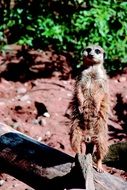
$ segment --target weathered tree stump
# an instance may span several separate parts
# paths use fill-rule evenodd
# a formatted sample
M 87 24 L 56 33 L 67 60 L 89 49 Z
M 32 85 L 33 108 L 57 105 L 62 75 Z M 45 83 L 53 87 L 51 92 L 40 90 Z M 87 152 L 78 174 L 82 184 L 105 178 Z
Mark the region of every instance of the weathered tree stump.
M 33 139 L 16 131 L 10 127 L 0 122 L 0 168 L 1 172 L 9 174 L 24 182 L 30 186 L 37 190 L 53 190 L 51 189 L 60 190 L 69 189 L 104 190 L 127 190 L 127 182 L 119 178 L 105 172 L 103 173 L 99 173 L 94 169 L 92 167 L 92 160 L 91 155 L 77 155 L 75 158 L 62 152 L 48 146 L 44 144 L 40 143 Z
M 95 190 L 95 188 L 93 174 L 92 158 L 91 154 L 87 154 L 86 156 L 82 155 L 79 155 L 78 153 L 77 157 L 77 161 L 76 165 L 79 165 L 80 169 L 84 179 L 84 186 L 86 190 Z

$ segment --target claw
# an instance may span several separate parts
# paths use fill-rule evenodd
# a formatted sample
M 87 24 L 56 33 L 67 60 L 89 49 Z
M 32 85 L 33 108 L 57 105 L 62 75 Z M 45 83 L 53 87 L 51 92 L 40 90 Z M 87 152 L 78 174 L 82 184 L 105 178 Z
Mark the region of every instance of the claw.
M 103 173 L 104 171 L 102 164 L 102 160 L 98 160 L 97 163 L 96 169 L 98 171 L 96 172 Z
M 104 172 L 103 166 L 102 168 L 97 168 L 97 172 L 102 173 Z

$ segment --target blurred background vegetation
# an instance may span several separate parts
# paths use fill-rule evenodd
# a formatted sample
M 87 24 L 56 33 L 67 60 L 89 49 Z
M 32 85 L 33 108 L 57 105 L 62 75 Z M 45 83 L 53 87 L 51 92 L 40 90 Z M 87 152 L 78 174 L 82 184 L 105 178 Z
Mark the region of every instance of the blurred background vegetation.
M 106 50 L 107 58 L 105 65 L 108 72 L 112 72 L 123 69 L 127 64 L 127 2 L 120 0 L 62 0 L 0 0 L 0 46 L 1 50 L 6 44 L 11 44 L 16 43 L 22 45 L 27 45 L 31 48 L 44 50 L 50 47 L 54 50 L 58 52 L 68 52 L 72 56 L 73 60 L 77 63 L 77 68 L 81 62 L 81 53 L 84 47 L 90 43 L 98 43 Z

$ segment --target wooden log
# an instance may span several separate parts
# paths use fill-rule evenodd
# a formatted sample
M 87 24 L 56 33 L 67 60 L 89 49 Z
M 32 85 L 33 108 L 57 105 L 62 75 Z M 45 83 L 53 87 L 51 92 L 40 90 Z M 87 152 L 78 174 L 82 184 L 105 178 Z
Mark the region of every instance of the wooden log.
M 91 154 L 88 154 L 84 156 L 83 154 L 79 155 L 78 153 L 77 158 L 77 160 L 83 176 L 84 180 L 84 186 L 86 190 L 95 190 L 94 182 L 93 177 L 93 173 L 92 166 L 93 168 L 92 163 L 92 158 Z
M 39 190 L 42 189 L 50 190 L 53 189 L 57 190 L 72 189 L 85 189 L 89 183 L 89 181 L 94 179 L 94 183 L 92 182 L 95 186 L 95 190 L 127 190 L 127 183 L 120 178 L 111 175 L 105 172 L 101 174 L 95 171 L 91 166 L 91 161 L 88 154 L 83 160 L 82 157 L 78 157 L 74 158 L 73 157 L 55 149 L 48 146 L 44 144 L 40 143 L 33 139 L 16 131 L 10 127 L 0 122 L 0 170 L 5 173 L 9 174 L 24 182 L 35 189 Z M 89 175 L 94 176 L 89 179 Z M 84 170 L 87 173 L 84 176 Z M 84 162 L 83 165 L 79 163 Z M 88 170 L 88 166 L 90 166 Z
M 36 189 L 42 189 L 42 187 L 45 189 L 51 189 L 51 187 L 55 189 L 61 189 L 61 187 L 59 188 L 59 185 L 63 185 L 62 183 L 62 179 L 60 177 L 65 175 L 70 172 L 72 163 L 74 162 L 74 158 L 68 155 L 50 147 L 44 144 L 42 144 L 29 137 L 18 132 L 8 126 L 4 124 L 0 123 L 0 170 L 11 175 L 24 182 Z M 61 180 L 60 184 L 59 183 Z

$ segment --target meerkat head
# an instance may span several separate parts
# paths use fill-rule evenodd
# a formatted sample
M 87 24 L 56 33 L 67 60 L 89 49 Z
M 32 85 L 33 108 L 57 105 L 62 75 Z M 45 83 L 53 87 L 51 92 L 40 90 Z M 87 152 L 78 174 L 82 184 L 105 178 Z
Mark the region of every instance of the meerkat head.
M 90 45 L 86 47 L 83 52 L 83 60 L 84 64 L 88 65 L 87 66 L 99 64 L 103 64 L 104 60 L 105 53 L 104 52 L 103 48 L 102 48 L 98 45 Z

